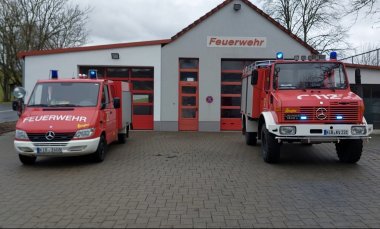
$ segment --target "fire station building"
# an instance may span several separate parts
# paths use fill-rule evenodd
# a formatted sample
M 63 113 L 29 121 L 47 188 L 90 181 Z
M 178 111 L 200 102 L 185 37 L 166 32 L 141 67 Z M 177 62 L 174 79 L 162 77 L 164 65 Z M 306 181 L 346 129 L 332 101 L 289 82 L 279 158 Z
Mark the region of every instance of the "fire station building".
M 37 80 L 48 79 L 51 70 L 58 70 L 60 79 L 76 77 L 80 74 L 87 74 L 90 69 L 97 70 L 98 77 L 129 82 L 133 96 L 132 117 L 133 129 L 142 130 L 173 131 L 220 131 L 241 129 L 240 112 L 241 74 L 244 66 L 258 60 L 274 59 L 276 53 L 282 51 L 286 60 L 298 55 L 310 55 L 318 52 L 284 28 L 248 0 L 225 0 L 224 2 L 179 32 L 170 39 L 61 49 L 25 52 L 20 54 L 24 61 L 24 86 L 30 95 Z M 379 67 L 351 65 L 347 64 L 350 83 L 355 83 L 355 68 L 360 68 L 365 92 L 364 97 L 367 109 L 366 116 L 368 122 L 374 124 L 375 128 L 380 128 L 380 86 Z

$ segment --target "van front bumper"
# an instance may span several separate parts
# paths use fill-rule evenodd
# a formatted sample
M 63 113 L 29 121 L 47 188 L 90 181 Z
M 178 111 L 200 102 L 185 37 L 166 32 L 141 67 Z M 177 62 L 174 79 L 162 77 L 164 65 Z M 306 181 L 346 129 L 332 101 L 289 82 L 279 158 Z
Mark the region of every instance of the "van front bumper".
M 87 155 L 95 152 L 97 149 L 100 140 L 99 136 L 98 138 L 82 140 L 72 140 L 68 142 L 40 142 L 22 141 L 14 140 L 14 146 L 16 150 L 19 154 L 33 156 L 55 156 L 59 157 L 70 156 L 74 156 Z

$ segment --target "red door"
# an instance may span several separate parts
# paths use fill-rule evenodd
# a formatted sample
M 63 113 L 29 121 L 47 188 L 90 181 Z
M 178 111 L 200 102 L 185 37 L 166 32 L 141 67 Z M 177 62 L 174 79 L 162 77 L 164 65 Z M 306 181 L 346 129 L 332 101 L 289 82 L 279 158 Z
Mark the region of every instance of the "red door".
M 198 59 L 188 58 L 184 58 L 179 60 L 179 131 L 198 131 L 198 119 L 199 121 L 198 112 Z
M 180 82 L 179 101 L 179 131 L 197 131 L 198 129 L 198 82 Z

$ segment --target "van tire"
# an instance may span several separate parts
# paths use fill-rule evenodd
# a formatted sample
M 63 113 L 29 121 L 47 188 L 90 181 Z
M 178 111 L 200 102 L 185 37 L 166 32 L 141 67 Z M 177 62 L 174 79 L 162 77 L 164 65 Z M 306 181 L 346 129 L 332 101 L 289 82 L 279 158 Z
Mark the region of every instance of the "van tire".
M 363 140 L 361 139 L 344 139 L 346 140 L 341 140 L 340 142 L 335 144 L 336 148 L 336 151 L 340 162 L 345 163 L 355 163 L 359 161 L 361 157 L 362 153 L 363 145 Z
M 257 132 L 245 132 L 245 136 L 246 144 L 249 145 L 255 146 L 257 143 Z
M 107 144 L 104 136 L 103 134 L 100 138 L 98 146 L 96 152 L 92 154 L 92 157 L 93 161 L 98 163 L 104 161 L 104 159 L 106 154 L 107 148 Z
M 118 136 L 118 143 L 121 144 L 125 144 L 126 142 L 126 133 L 119 133 Z
M 261 148 L 263 160 L 268 163 L 276 163 L 279 161 L 280 157 L 280 148 L 281 144 L 276 140 L 274 135 L 270 133 L 269 132 L 264 124 L 262 127 L 261 132 Z
M 36 161 L 37 157 L 33 156 L 28 156 L 19 154 L 19 158 L 22 163 L 22 164 L 27 165 L 33 165 Z

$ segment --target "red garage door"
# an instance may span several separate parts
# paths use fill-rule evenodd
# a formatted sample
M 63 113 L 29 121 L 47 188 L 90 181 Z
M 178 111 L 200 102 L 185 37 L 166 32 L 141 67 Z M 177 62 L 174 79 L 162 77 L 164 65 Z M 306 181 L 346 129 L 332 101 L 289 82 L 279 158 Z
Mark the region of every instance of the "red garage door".
M 130 87 L 132 94 L 132 126 L 134 130 L 153 130 L 153 115 L 154 95 L 153 97 L 154 89 L 154 69 L 150 67 L 107 67 L 87 66 L 83 66 L 79 68 L 81 74 L 88 74 L 89 69 L 96 69 L 98 72 L 98 78 L 104 78 L 122 81 L 130 83 Z

